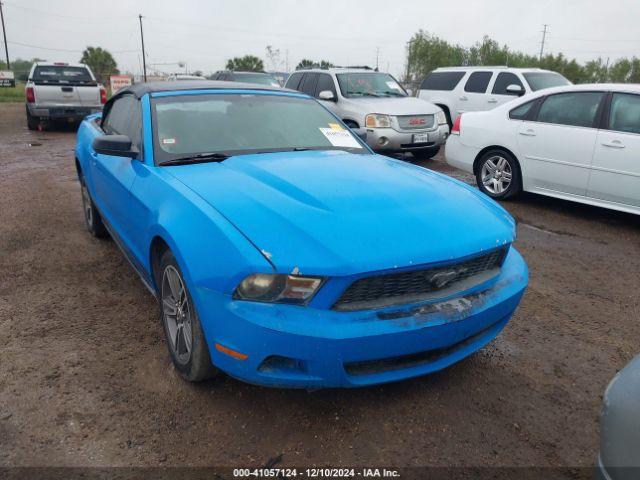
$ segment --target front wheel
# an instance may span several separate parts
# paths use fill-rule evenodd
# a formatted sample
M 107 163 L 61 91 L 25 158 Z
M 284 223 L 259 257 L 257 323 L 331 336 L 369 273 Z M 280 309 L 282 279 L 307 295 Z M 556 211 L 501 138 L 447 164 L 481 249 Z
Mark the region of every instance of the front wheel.
M 484 154 L 479 161 L 476 170 L 476 179 L 478 187 L 482 192 L 495 199 L 506 199 L 511 198 L 519 193 L 522 190 L 519 166 L 515 158 L 510 154 L 505 151 L 499 150 L 493 150 Z
M 413 150 L 412 154 L 416 160 L 421 161 L 432 159 L 440 150 L 440 146 L 435 146 L 437 147 L 432 147 L 420 150 L 414 151 Z
M 104 225 L 101 217 L 89 193 L 84 177 L 81 175 L 80 180 L 85 225 L 90 234 L 98 238 L 105 238 L 109 235 Z
M 174 256 L 168 249 L 162 256 L 160 267 L 161 278 L 160 285 L 160 312 L 168 348 L 173 364 L 180 374 L 187 380 L 193 382 L 201 381 L 215 376 L 218 370 L 212 365 L 208 348 L 193 301 L 184 281 L 182 274 Z

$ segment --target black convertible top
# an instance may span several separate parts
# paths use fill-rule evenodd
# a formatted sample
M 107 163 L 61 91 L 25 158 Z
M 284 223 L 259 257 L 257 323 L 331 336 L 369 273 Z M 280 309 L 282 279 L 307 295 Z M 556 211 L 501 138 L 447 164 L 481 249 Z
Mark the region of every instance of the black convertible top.
M 250 90 L 273 91 L 285 91 L 299 93 L 293 90 L 257 84 L 225 81 L 195 80 L 185 80 L 183 81 L 162 81 L 142 83 L 138 83 L 122 89 L 118 91 L 114 98 L 127 94 L 133 94 L 136 98 L 140 98 L 148 93 L 174 91 L 216 89 L 235 89 Z

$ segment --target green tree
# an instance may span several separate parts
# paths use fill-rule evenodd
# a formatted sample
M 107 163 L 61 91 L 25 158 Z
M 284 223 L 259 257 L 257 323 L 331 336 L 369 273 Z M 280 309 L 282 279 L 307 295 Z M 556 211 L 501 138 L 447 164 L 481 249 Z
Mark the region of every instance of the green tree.
M 318 62 L 308 59 L 302 59 L 296 67 L 296 70 L 316 68 L 321 68 L 325 69 L 332 68 L 334 64 L 326 60 L 322 60 Z
M 108 79 L 110 75 L 118 74 L 117 64 L 110 52 L 99 47 L 94 47 L 88 46 L 83 52 L 80 62 L 89 66 L 100 83 L 105 83 Z
M 308 59 L 302 59 L 298 64 L 296 67 L 296 70 L 306 69 L 315 68 L 317 64 L 313 61 Z
M 257 57 L 252 55 L 246 55 L 242 57 L 235 57 L 227 61 L 226 68 L 227 70 L 238 71 L 264 71 L 264 66 L 263 61 Z

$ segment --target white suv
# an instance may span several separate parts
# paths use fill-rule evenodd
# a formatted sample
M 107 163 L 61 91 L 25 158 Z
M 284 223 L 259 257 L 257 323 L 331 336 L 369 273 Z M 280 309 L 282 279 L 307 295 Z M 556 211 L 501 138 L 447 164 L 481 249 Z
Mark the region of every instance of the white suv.
M 316 98 L 329 110 L 339 117 L 349 128 L 366 130 L 366 141 L 371 148 L 380 153 L 400 153 L 409 152 L 418 159 L 423 160 L 431 158 L 439 151 L 440 146 L 444 144 L 449 133 L 446 117 L 442 109 L 430 103 L 410 96 L 390 74 L 372 70 L 366 67 L 342 68 L 300 70 L 293 73 L 286 82 L 285 88 L 297 90 Z
M 526 94 L 546 88 L 570 85 L 571 83 L 563 76 L 555 72 L 534 68 L 524 68 L 492 67 L 486 67 L 455 67 L 439 68 L 430 73 L 421 84 L 418 97 L 431 102 L 441 107 L 447 115 L 449 126 L 462 112 L 490 110 L 513 99 Z

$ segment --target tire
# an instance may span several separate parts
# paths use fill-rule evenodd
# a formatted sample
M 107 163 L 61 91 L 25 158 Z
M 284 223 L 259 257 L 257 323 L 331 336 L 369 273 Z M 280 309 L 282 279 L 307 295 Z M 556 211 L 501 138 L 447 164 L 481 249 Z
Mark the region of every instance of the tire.
M 105 238 L 109 236 L 108 232 L 94 203 L 86 186 L 86 184 L 83 176 L 81 174 L 80 178 L 81 190 L 85 225 L 90 234 L 97 238 Z
M 191 295 L 186 287 L 182 274 L 173 254 L 170 250 L 166 250 L 160 259 L 159 279 L 159 293 L 160 319 L 163 325 L 168 350 L 175 368 L 183 378 L 191 382 L 196 382 L 212 378 L 218 373 L 218 369 L 212 365 L 208 348 Z
M 31 131 L 37 130 L 40 122 L 38 117 L 35 117 L 30 114 L 28 107 L 26 107 L 27 125 L 29 130 L 33 130 Z
M 516 159 L 509 153 L 503 150 L 491 150 L 482 155 L 477 164 L 476 171 L 476 181 L 478 186 L 481 191 L 492 198 L 496 199 L 505 200 L 513 197 L 520 193 L 522 189 L 520 167 Z
M 440 147 L 438 146 L 436 147 L 432 147 L 412 152 L 412 154 L 416 160 L 423 161 L 431 159 L 440 151 Z

